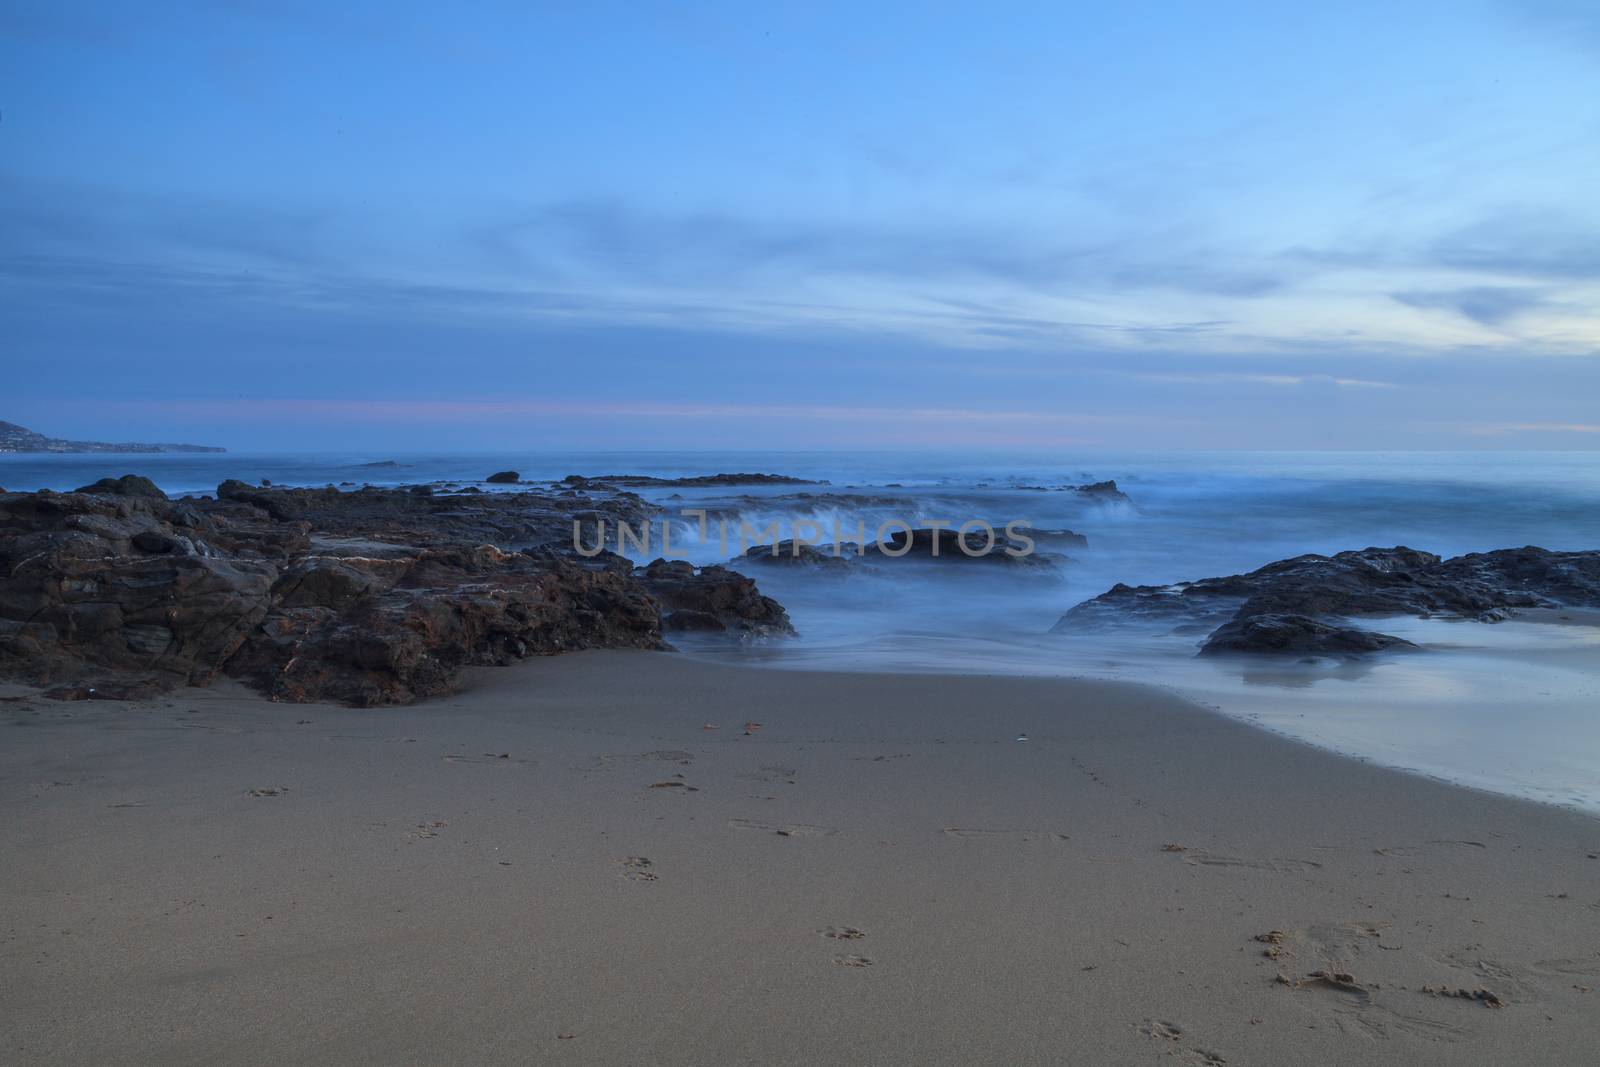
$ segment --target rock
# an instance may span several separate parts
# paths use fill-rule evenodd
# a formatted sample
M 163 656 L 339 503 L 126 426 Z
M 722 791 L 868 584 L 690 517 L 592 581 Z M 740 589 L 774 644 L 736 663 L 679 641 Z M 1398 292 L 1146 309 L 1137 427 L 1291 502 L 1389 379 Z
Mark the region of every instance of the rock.
M 753 545 L 731 562 L 750 563 L 771 566 L 802 566 L 830 572 L 842 573 L 851 570 L 854 560 L 859 554 L 859 545 L 848 543 L 839 546 L 827 545 L 815 545 L 789 539 L 770 544 Z
M 1086 536 L 1066 528 L 1030 528 L 1026 532 L 1036 543 L 1057 545 L 1076 548 L 1088 548 L 1088 540 Z M 1000 530 L 1004 524 L 996 524 L 995 529 Z
M 98 694 L 155 692 L 228 673 L 283 701 L 337 700 L 360 705 L 401 703 L 449 691 L 464 666 L 506 664 L 522 657 L 595 647 L 660 648 L 664 612 L 676 627 L 708 627 L 701 611 L 737 637 L 792 632 L 786 613 L 748 578 L 720 568 L 659 567 L 649 588 L 626 558 L 610 552 L 583 558 L 571 546 L 575 513 L 637 523 L 650 510 L 631 492 L 594 498 L 508 491 L 467 499 L 415 494 L 410 487 L 359 490 L 262 488 L 231 480 L 211 499 L 47 492 L 0 495 L 0 677 Z
M 152 481 L 146 477 L 130 474 L 115 478 L 103 478 L 90 485 L 79 488 L 75 492 L 127 496 L 136 496 L 167 499 L 166 494 Z
M 12 495 L 0 500 L 0 571 L 10 576 L 0 587 L 0 674 L 39 684 L 136 674 L 160 679 L 165 686 L 209 681 L 267 613 L 269 591 L 278 573 L 275 563 L 242 556 L 255 543 L 244 530 L 233 544 L 238 559 L 201 554 L 187 536 L 165 520 L 176 508 L 163 497 L 42 494 Z
M 824 481 L 818 481 L 789 476 L 761 473 L 721 473 L 712 475 L 667 478 L 641 475 L 615 475 L 593 476 L 569 475 L 559 484 L 575 488 L 585 488 L 602 485 L 634 488 L 641 487 L 701 487 L 779 484 L 784 485 L 803 484 L 807 485 L 828 484 Z
M 1100 500 L 1109 501 L 1121 501 L 1126 502 L 1131 499 L 1120 490 L 1113 479 L 1100 482 L 1082 485 L 1074 487 L 1075 492 Z
M 1300 654 L 1348 656 L 1395 649 L 1416 649 L 1416 645 L 1398 637 L 1356 628 L 1335 626 L 1301 615 L 1283 615 L 1263 614 L 1236 619 L 1220 627 L 1209 637 L 1200 650 L 1201 655 L 1240 653 Z
M 405 703 L 451 691 L 461 668 L 473 665 L 504 665 L 526 657 L 594 647 L 661 648 L 661 623 L 654 601 L 624 576 L 539 561 L 523 554 L 484 547 L 431 550 L 411 560 L 383 561 L 384 572 L 369 574 L 370 583 L 348 572 L 354 561 L 345 560 L 331 573 L 325 567 L 310 588 L 303 580 L 264 621 L 260 635 L 229 663 L 229 673 L 244 677 L 277 698 L 292 701 L 335 700 L 359 706 Z
M 663 615 L 663 628 L 668 631 L 677 631 L 726 632 L 728 627 L 719 617 L 709 612 L 690 609 L 682 609 Z
M 687 562 L 658 559 L 634 573 L 642 585 L 661 606 L 665 624 L 672 628 L 710 629 L 704 617 L 708 616 L 718 621 L 722 629 L 745 638 L 795 636 L 795 631 L 783 607 L 774 600 L 761 594 L 753 579 L 721 566 L 696 568 Z M 668 621 L 685 611 L 692 612 L 675 623 Z
M 1492 623 L 1509 617 L 1519 608 L 1561 606 L 1600 607 L 1600 551 L 1554 552 L 1535 547 L 1480 553 L 1444 560 L 1433 554 L 1401 546 L 1341 552 L 1333 556 L 1306 555 L 1273 563 L 1249 573 L 1162 586 L 1133 587 L 1121 584 L 1067 611 L 1052 629 L 1054 633 L 1155 622 L 1171 626 L 1175 632 L 1206 632 L 1227 623 L 1212 639 L 1237 651 L 1266 646 L 1280 639 L 1289 640 L 1284 627 L 1304 629 L 1298 622 L 1242 631 L 1238 625 L 1255 618 L 1304 619 L 1325 622 L 1358 617 L 1444 616 Z M 1304 632 L 1298 640 L 1349 644 L 1348 652 L 1372 651 L 1358 646 L 1367 638 Z
M 485 482 L 493 484 L 515 484 L 520 482 L 520 472 L 507 470 L 494 473 L 486 477 Z
M 1030 550 L 1025 544 L 1008 538 L 1001 529 L 995 529 L 993 544 L 982 529 L 969 530 L 964 536 L 954 528 L 919 528 L 908 532 L 902 530 L 881 542 L 867 545 L 862 552 L 862 558 L 871 562 L 920 559 L 935 559 L 957 563 L 986 563 L 1028 568 L 1053 569 L 1056 564 L 1053 557 Z

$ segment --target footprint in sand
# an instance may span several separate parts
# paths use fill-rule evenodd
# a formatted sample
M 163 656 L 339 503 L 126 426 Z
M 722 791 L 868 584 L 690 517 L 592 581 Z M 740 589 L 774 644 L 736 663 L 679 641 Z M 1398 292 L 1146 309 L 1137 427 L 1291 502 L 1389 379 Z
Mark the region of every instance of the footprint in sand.
M 852 954 L 834 956 L 833 961 L 838 966 L 857 968 L 865 968 L 873 965 L 873 961 L 869 958 Z
M 829 939 L 843 941 L 851 941 L 863 939 L 866 935 L 860 929 L 846 926 L 828 926 L 817 930 L 820 935 Z
M 783 781 L 795 785 L 797 772 L 794 768 L 778 765 L 763 765 L 757 771 L 740 773 L 736 777 L 741 780 L 767 782 Z
M 532 761 L 513 757 L 508 753 L 484 753 L 480 755 L 468 754 L 447 754 L 441 757 L 445 763 L 459 764 L 479 764 L 505 766 L 531 763 Z
M 1392 932 L 1391 924 L 1383 922 L 1349 922 L 1345 923 L 1322 923 L 1291 931 L 1273 930 L 1254 936 L 1253 940 L 1264 944 L 1263 955 L 1279 962 L 1280 968 L 1291 959 L 1307 971 L 1297 976 L 1280 971 L 1273 980 L 1297 995 L 1309 995 L 1308 1004 L 1320 1004 L 1340 1032 L 1370 1040 L 1388 1040 L 1401 1036 L 1437 1043 L 1452 1043 L 1470 1036 L 1470 1029 L 1441 1019 L 1427 1017 L 1408 1001 L 1400 1007 L 1391 1006 L 1397 997 L 1406 998 L 1410 996 L 1371 978 L 1374 967 L 1380 977 L 1386 969 L 1377 950 L 1403 951 L 1403 946 L 1386 943 L 1385 934 Z
M 1146 1019 L 1135 1025 L 1135 1029 L 1155 1040 L 1169 1044 L 1168 1054 L 1178 1057 L 1178 1062 L 1218 1067 L 1227 1061 L 1217 1053 L 1195 1047 L 1186 1040 L 1182 1026 L 1171 1022 L 1154 1019 Z
M 1183 852 L 1185 863 L 1190 865 L 1261 870 L 1279 873 L 1302 873 L 1321 868 L 1321 864 L 1308 860 L 1273 858 L 1245 858 L 1222 855 L 1191 849 Z
M 740 818 L 729 819 L 728 825 L 737 829 L 749 830 L 786 837 L 826 836 L 836 833 L 834 829 L 816 825 L 795 823 L 791 824 L 772 823 Z
M 652 882 L 658 880 L 658 876 L 649 869 L 654 865 L 650 859 L 640 856 L 630 856 L 619 862 L 625 869 L 622 876 L 628 880 L 642 882 Z
M 693 753 L 683 750 L 653 750 L 635 754 L 604 754 L 596 757 L 596 763 L 605 766 L 615 763 L 651 762 L 666 762 L 689 766 L 693 760 Z
M 1066 834 L 1050 831 L 1027 829 L 999 829 L 944 827 L 943 833 L 952 837 L 976 839 L 1009 839 L 1026 842 L 1031 841 L 1065 841 L 1070 839 Z

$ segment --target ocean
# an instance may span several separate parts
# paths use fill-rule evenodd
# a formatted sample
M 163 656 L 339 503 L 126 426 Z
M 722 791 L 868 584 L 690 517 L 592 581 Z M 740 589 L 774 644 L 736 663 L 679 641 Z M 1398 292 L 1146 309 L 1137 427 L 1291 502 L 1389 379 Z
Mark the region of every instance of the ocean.
M 670 511 L 701 507 L 731 518 L 729 546 L 689 518 L 674 526 L 671 545 L 696 563 L 722 562 L 737 552 L 738 521 L 791 537 L 799 523 L 870 534 L 886 521 L 1024 522 L 1036 530 L 1070 530 L 1087 538 L 1087 547 L 1040 536 L 1038 548 L 1067 556 L 1055 569 L 927 564 L 839 576 L 783 566 L 753 570 L 763 590 L 787 606 L 801 638 L 752 648 L 694 647 L 688 654 L 740 659 L 769 668 L 1051 674 L 1116 678 L 1171 689 L 1213 709 L 1345 754 L 1479 788 L 1600 812 L 1600 627 L 1580 612 L 1569 622 L 1514 620 L 1496 624 L 1406 618 L 1365 622 L 1423 645 L 1426 654 L 1384 657 L 1361 663 L 1279 664 L 1195 658 L 1201 635 L 1132 631 L 1087 635 L 1048 632 L 1064 610 L 1117 584 L 1158 584 L 1240 572 L 1298 554 L 1401 544 L 1447 556 L 1526 544 L 1567 550 L 1600 548 L 1600 452 L 1053 453 L 925 452 L 511 453 L 494 454 L 0 455 L 0 485 L 12 490 L 69 489 L 109 475 L 146 474 L 173 495 L 211 491 L 225 477 L 280 485 L 470 483 L 507 468 L 532 481 L 610 474 L 677 476 L 770 471 L 829 484 L 639 489 Z M 1129 499 L 1108 501 L 1058 488 L 1113 479 Z

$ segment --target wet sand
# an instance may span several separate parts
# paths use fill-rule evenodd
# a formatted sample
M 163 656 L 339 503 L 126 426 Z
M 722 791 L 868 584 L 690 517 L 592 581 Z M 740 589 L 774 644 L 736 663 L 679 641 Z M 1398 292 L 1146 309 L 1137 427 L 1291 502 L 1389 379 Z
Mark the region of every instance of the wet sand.
M 1388 771 L 1282 739 L 1146 688 L 1055 679 L 775 672 L 652 653 L 585 653 L 476 673 L 470 692 L 417 707 L 374 711 L 274 704 L 227 686 L 143 704 L 0 702 L 0 954 L 0 1059 L 21 1063 L 839 1063 L 1548 1064 L 1586 1062 L 1600 1039 L 1600 820 Z

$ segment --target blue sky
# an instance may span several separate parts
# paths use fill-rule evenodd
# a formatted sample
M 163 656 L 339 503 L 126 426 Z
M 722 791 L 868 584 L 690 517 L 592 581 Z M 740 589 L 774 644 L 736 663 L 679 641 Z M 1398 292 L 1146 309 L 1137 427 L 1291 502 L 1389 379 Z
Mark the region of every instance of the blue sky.
M 0 13 L 0 343 L 8 394 L 0 417 L 72 437 L 200 438 L 237 447 L 927 447 L 1600 448 L 1600 7 L 1585 0 L 1383 3 L 464 5 L 226 3 L 143 5 L 10 2 Z

